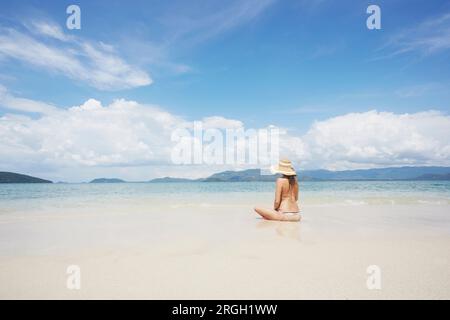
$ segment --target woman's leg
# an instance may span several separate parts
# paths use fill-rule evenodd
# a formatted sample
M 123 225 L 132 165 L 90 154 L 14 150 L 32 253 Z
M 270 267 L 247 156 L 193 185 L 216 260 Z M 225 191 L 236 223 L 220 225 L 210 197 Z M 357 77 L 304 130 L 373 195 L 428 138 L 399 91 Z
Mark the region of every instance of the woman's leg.
M 255 207 L 254 210 L 265 219 L 270 220 L 284 221 L 283 220 L 283 214 L 282 214 L 277 211 L 272 209 L 268 209 L 257 207 Z
M 268 209 L 257 207 L 255 207 L 254 210 L 265 219 L 270 220 L 283 221 L 287 221 L 296 222 L 301 220 L 301 216 L 299 214 L 293 215 L 288 214 L 284 214 L 272 209 Z

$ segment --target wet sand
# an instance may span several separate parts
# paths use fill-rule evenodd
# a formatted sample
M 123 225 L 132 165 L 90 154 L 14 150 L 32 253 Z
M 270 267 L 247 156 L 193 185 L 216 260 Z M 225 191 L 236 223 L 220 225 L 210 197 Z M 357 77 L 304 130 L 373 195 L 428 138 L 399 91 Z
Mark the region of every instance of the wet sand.
M 93 208 L 65 210 L 63 214 L 57 210 L 2 214 L 0 220 L 0 299 L 53 299 L 316 299 L 450 299 L 450 222 L 448 205 L 425 205 L 303 206 L 303 222 L 298 223 L 265 221 L 259 218 L 246 203 L 227 205 L 211 203 L 151 209 L 145 206 L 122 206 L 107 204 Z M 67 288 L 67 268 L 70 264 L 79 266 L 81 273 L 81 288 L 73 291 Z M 369 290 L 366 283 L 369 276 L 366 269 L 371 265 L 379 266 L 381 273 L 381 289 Z

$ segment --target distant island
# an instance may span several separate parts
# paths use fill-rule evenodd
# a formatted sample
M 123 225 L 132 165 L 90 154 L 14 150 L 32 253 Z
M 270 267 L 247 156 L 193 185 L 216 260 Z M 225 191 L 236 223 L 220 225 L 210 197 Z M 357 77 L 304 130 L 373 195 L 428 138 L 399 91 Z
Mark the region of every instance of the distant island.
M 450 173 L 446 173 L 448 174 L 425 174 L 418 177 L 414 180 L 450 180 Z
M 98 178 L 88 182 L 91 183 L 125 183 L 126 181 L 120 179 L 114 178 Z
M 42 179 L 34 177 L 27 175 L 10 172 L 0 172 L 0 183 L 52 183 L 52 181 Z
M 307 170 L 298 172 L 299 181 L 350 181 L 371 180 L 380 181 L 391 180 L 395 181 L 402 180 L 450 180 L 450 167 L 396 167 L 394 168 L 388 168 L 366 169 L 337 171 L 323 170 Z M 148 181 L 154 183 L 175 182 L 186 182 L 190 181 L 205 182 L 240 182 L 263 181 L 275 181 L 278 175 L 262 175 L 260 169 L 250 169 L 239 171 L 226 171 L 214 174 L 206 178 L 196 179 L 184 179 L 171 177 L 159 178 Z
M 399 167 L 383 168 L 369 169 L 349 170 L 339 171 L 319 170 L 301 171 L 299 176 L 303 179 L 306 178 L 310 178 L 314 180 L 330 180 L 334 181 L 345 180 L 449 180 L 450 167 L 443 167 L 427 166 L 425 167 Z
M 160 183 L 177 182 L 186 182 L 202 180 L 203 179 L 194 179 L 180 178 L 165 177 L 161 178 L 156 178 L 149 181 L 147 182 L 156 183 Z
M 298 178 L 302 181 L 441 181 L 450 180 L 450 167 L 433 167 L 402 167 L 367 169 L 335 171 L 325 170 L 306 170 L 298 172 Z M 141 183 L 170 183 L 193 182 L 232 182 L 275 181 L 278 175 L 269 175 L 261 174 L 261 169 L 249 169 L 238 171 L 225 171 L 213 174 L 205 178 L 194 179 L 171 177 L 156 178 L 148 181 L 141 181 Z M 26 175 L 9 172 L 0 172 L 0 183 L 52 183 L 52 181 L 42 179 Z M 117 178 L 96 178 L 88 183 L 124 183 L 128 181 Z

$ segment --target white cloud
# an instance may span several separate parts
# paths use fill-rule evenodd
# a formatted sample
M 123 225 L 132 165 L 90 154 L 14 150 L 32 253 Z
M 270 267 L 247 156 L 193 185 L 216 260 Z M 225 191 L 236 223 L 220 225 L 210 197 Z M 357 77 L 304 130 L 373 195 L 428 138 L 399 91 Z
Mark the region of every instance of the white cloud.
M 59 25 L 52 23 L 49 21 L 32 21 L 30 24 L 26 23 L 25 25 L 31 32 L 42 35 L 54 38 L 58 40 L 64 41 L 68 41 L 72 38 L 64 33 L 62 29 Z
M 75 80 L 84 82 L 96 88 L 104 90 L 113 90 L 124 89 L 148 85 L 152 83 L 150 76 L 144 71 L 127 63 L 115 52 L 114 48 L 101 42 L 97 43 L 73 37 L 66 36 L 58 25 L 54 25 L 49 22 L 33 22 L 28 28 L 33 31 L 28 34 L 12 29 L 0 28 L 0 57 L 12 60 L 16 60 L 51 73 L 59 74 Z
M 255 20 L 277 0 L 250 0 L 246 1 L 234 0 L 233 1 L 219 2 L 196 6 L 184 1 L 174 1 L 169 8 L 156 8 L 148 18 L 157 22 L 158 33 L 155 33 L 154 26 L 146 21 L 133 21 L 131 25 L 132 31 L 125 29 L 117 30 L 120 44 L 113 46 L 99 42 L 88 40 L 74 33 L 65 33 L 64 28 L 50 20 L 40 19 L 28 20 L 22 23 L 21 28 L 11 29 L 0 27 L 0 61 L 5 59 L 19 61 L 30 66 L 42 69 L 48 72 L 60 74 L 102 90 L 117 90 L 149 85 L 153 82 L 151 77 L 144 69 L 126 62 L 124 58 L 130 59 L 141 66 L 150 66 L 155 73 L 162 71 L 177 75 L 196 71 L 195 67 L 174 61 L 186 48 L 190 50 L 194 46 Z M 120 48 L 121 56 L 115 49 Z M 140 27 L 136 29 L 134 22 Z
M 81 105 L 53 112 L 44 111 L 38 118 L 8 114 L 0 117 L 0 169 L 41 175 L 45 178 L 75 181 L 87 180 L 98 175 L 138 180 L 148 179 L 157 176 L 202 176 L 219 171 L 233 169 L 233 167 L 216 165 L 176 166 L 171 163 L 171 152 L 174 145 L 170 138 L 175 129 L 188 126 L 193 123 L 158 107 L 120 99 L 105 106 L 96 100 L 90 99 Z M 409 114 L 371 111 L 362 113 L 351 113 L 314 123 L 304 136 L 294 136 L 287 131 L 280 139 L 281 149 L 280 156 L 291 158 L 301 169 L 316 168 L 343 169 L 409 165 L 450 165 L 450 116 L 436 111 L 431 111 Z M 201 119 L 204 128 L 244 128 L 244 124 L 238 120 L 213 116 Z
M 211 128 L 222 129 L 235 129 L 243 127 L 243 123 L 241 121 L 232 119 L 228 119 L 220 116 L 212 116 L 210 117 L 206 117 L 201 120 L 202 122 L 202 127 L 205 129 Z
M 91 166 L 136 166 L 164 161 L 165 155 L 170 154 L 170 135 L 174 125 L 181 122 L 176 117 L 153 106 L 144 106 L 132 101 L 116 100 L 110 105 L 105 107 L 98 101 L 91 99 L 83 104 L 58 113 L 45 115 L 37 119 L 27 118 L 11 118 L 7 115 L 1 118 L 0 126 L 2 151 L 1 156 L 14 154 L 14 149 L 21 150 L 16 162 L 27 161 L 26 155 L 54 166 L 68 166 L 72 165 Z
M 207 40 L 249 22 L 258 17 L 276 1 L 274 0 L 248 0 L 246 1 L 237 0 L 233 1 L 210 3 L 199 10 L 198 6 L 186 5 L 185 0 L 171 6 L 170 11 L 163 17 L 162 22 L 168 30 L 168 42 L 173 43 L 181 41 L 186 42 L 190 45 L 196 44 Z
M 185 55 L 183 53 L 209 40 L 213 39 L 254 21 L 264 13 L 277 0 L 248 0 L 210 1 L 201 5 L 195 5 L 184 0 L 178 1 L 174 0 L 169 7 L 155 12 L 148 18 L 158 22 L 161 34 L 157 37 L 149 24 L 140 24 L 139 31 L 133 30 L 133 38 L 127 33 L 122 37 L 123 51 L 125 51 L 136 60 L 149 65 L 154 69 L 156 74 L 159 70 L 177 75 L 199 71 L 195 67 L 174 61 Z
M 382 49 L 391 51 L 383 58 L 391 57 L 408 53 L 414 53 L 426 56 L 450 49 L 450 13 L 445 13 L 440 16 L 430 19 L 424 21 L 415 27 L 411 27 L 400 31 L 392 35 Z
M 129 171 L 135 173 L 140 167 L 141 176 L 150 178 L 149 174 L 157 176 L 180 172 L 171 162 L 171 152 L 174 144 L 171 140 L 171 135 L 175 129 L 189 126 L 193 123 L 152 105 L 143 105 L 136 102 L 119 99 L 104 107 L 98 100 L 90 99 L 81 105 L 53 112 L 45 112 L 37 118 L 7 114 L 0 118 L 0 168 L 15 171 L 35 172 L 41 170 L 66 172 L 60 179 L 80 181 L 76 177 L 87 171 L 106 172 L 110 169 L 111 175 L 124 174 Z M 243 125 L 240 121 L 213 116 L 201 119 L 204 128 L 229 128 Z M 166 172 L 155 172 L 155 168 L 168 168 Z M 211 172 L 203 169 L 195 172 Z
M 0 106 L 4 108 L 14 110 L 27 112 L 42 113 L 44 114 L 56 112 L 59 110 L 53 106 L 43 102 L 28 99 L 17 97 L 8 92 L 8 91 L 4 86 L 0 85 Z
M 314 166 L 331 169 L 344 169 L 407 165 L 450 165 L 450 116 L 435 111 L 431 111 L 408 114 L 396 114 L 388 112 L 369 111 L 362 113 L 352 113 L 322 121 L 314 123 L 307 133 L 301 138 L 304 148 L 303 155 L 299 160 L 308 166 Z

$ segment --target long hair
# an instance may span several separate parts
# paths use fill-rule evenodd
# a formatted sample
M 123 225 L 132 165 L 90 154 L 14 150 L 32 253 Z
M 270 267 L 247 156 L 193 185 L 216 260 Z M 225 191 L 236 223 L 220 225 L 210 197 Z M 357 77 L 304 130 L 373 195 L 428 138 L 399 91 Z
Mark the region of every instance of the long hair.
M 297 177 L 296 175 L 292 175 L 288 176 L 287 175 L 283 175 L 284 177 L 288 179 L 290 188 L 288 189 L 290 190 L 294 190 L 292 189 L 296 186 L 298 186 L 298 182 Z

